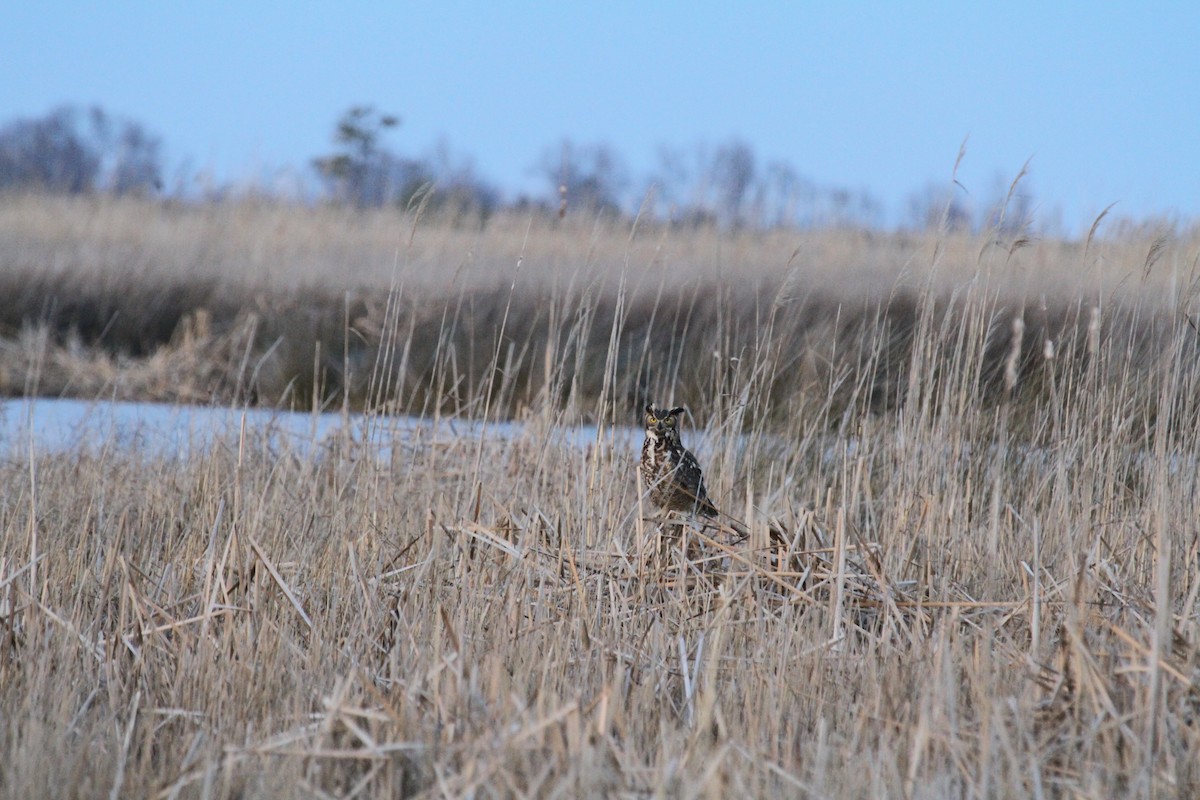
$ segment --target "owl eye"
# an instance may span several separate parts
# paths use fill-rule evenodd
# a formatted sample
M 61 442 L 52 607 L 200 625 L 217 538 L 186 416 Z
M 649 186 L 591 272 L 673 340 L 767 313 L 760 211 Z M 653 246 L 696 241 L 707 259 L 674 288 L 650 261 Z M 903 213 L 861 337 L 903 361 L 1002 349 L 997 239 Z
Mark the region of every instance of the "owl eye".
M 651 414 L 647 414 L 647 423 L 650 425 L 655 425 L 658 421 L 656 417 Z
M 664 421 L 665 424 L 670 427 L 675 425 L 675 418 L 672 416 L 668 416 Z

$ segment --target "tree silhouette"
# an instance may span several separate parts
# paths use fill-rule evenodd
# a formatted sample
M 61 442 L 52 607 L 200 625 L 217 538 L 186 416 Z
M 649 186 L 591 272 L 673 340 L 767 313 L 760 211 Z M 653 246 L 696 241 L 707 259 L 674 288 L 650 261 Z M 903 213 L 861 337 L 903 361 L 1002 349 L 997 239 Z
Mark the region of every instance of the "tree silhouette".
M 0 129 L 0 189 L 31 189 L 60 193 L 79 193 L 106 190 L 119 194 L 155 189 L 161 185 L 160 140 L 136 122 L 114 119 L 97 106 L 84 112 L 73 106 L 62 106 L 40 118 L 18 119 Z
M 750 190 L 756 179 L 756 160 L 752 148 L 741 139 L 733 139 L 717 149 L 712 162 L 712 182 L 717 195 L 718 215 L 727 225 L 739 226 L 745 223 L 746 201 Z
M 400 125 L 399 117 L 378 112 L 370 105 L 351 106 L 338 121 L 333 138 L 338 151 L 329 156 L 316 158 L 312 162 L 315 169 L 326 182 L 335 198 L 361 207 L 378 206 L 394 198 L 396 180 L 401 166 L 396 158 L 380 144 L 385 131 Z
M 621 195 L 628 184 L 627 171 L 620 158 L 612 148 L 604 144 L 579 146 L 565 138 L 560 145 L 546 149 L 540 161 L 539 169 L 546 178 L 560 201 L 560 216 L 569 207 L 580 208 L 592 214 L 601 210 L 620 214 Z
M 931 182 L 922 189 L 909 195 L 908 202 L 908 219 L 910 227 L 915 230 L 936 231 L 965 231 L 971 228 L 971 213 L 955 191 L 957 184 L 947 186 L 941 183 Z

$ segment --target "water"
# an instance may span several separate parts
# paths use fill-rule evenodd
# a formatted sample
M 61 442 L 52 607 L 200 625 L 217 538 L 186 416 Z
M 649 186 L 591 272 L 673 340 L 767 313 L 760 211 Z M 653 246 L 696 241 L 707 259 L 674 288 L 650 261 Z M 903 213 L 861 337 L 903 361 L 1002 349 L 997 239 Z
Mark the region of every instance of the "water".
M 248 435 L 299 454 L 315 453 L 337 438 L 348 437 L 354 442 L 367 442 L 380 458 L 387 458 L 396 442 L 486 437 L 503 441 L 537 434 L 529 425 L 506 422 L 482 422 L 447 418 L 386 417 L 334 412 L 321 413 L 109 401 L 90 401 L 49 398 L 25 398 L 0 401 L 0 452 L 5 454 L 111 450 L 182 457 L 211 448 L 217 443 L 236 444 L 244 431 Z M 642 434 L 631 428 L 606 428 L 602 437 L 595 425 L 559 428 L 542 434 L 552 442 L 583 447 L 601 440 L 616 447 L 635 447 Z
M 25 398 L 0 401 L 0 455 L 7 457 L 66 452 L 117 453 L 186 458 L 219 444 L 236 447 L 244 429 L 250 439 L 302 457 L 317 455 L 332 442 L 345 438 L 365 446 L 364 451 L 387 461 L 396 447 L 484 437 L 493 442 L 513 441 L 535 436 L 540 446 L 604 447 L 625 450 L 635 459 L 642 437 L 640 429 L 630 427 L 558 426 L 548 429 L 531 424 L 396 416 L 387 417 L 333 412 L 320 413 L 108 401 L 91 401 L 49 398 Z M 1081 454 L 1020 445 L 1007 447 L 999 461 L 1014 460 L 1035 471 L 1046 473 L 1065 458 L 1069 464 Z M 1166 466 L 1169 474 L 1197 480 L 1200 458 L 1195 453 L 1169 452 Z M 832 467 L 857 453 L 860 443 L 851 438 L 844 442 L 825 442 L 822 447 L 822 465 Z M 698 430 L 689 437 L 687 444 L 707 464 L 713 443 Z M 1130 457 L 1138 467 L 1153 457 L 1149 452 L 1137 452 Z M 973 448 L 963 447 L 959 458 L 966 469 Z M 996 457 L 995 444 L 988 447 L 989 457 Z

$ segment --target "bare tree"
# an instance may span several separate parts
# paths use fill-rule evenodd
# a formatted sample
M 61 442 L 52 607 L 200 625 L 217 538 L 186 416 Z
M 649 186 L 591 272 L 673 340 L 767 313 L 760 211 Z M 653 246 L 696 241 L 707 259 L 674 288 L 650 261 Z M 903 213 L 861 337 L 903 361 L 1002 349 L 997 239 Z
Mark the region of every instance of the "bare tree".
M 1027 178 L 1027 164 L 1011 182 L 1004 179 L 1001 173 L 997 173 L 993 179 L 992 198 L 979 221 L 980 229 L 991 228 L 1004 235 L 1013 235 L 1028 231 L 1033 221 L 1033 193 Z
M 911 194 L 908 199 L 908 220 L 912 229 L 933 231 L 944 230 L 957 231 L 970 229 L 971 217 L 969 210 L 956 193 L 954 185 L 947 186 L 940 183 L 929 183 L 923 189 Z
M 78 193 L 94 190 L 100 171 L 100 155 L 94 143 L 79 130 L 77 110 L 62 106 L 39 119 L 19 119 L 0 129 L 0 189 L 36 189 L 52 192 Z
M 759 223 L 769 226 L 780 227 L 799 225 L 811 220 L 815 212 L 814 206 L 816 190 L 811 181 L 801 176 L 788 162 L 774 161 L 767 165 L 759 184 Z
M 560 144 L 544 151 L 538 169 L 549 182 L 560 202 L 560 216 L 570 207 L 580 208 L 590 213 L 605 211 L 620 214 L 621 196 L 628 186 L 627 170 L 622 160 L 607 144 L 577 145 L 567 139 Z
M 728 224 L 736 226 L 745 224 L 746 201 L 756 178 L 756 160 L 752 148 L 744 141 L 736 138 L 717 148 L 712 164 L 712 182 L 717 195 L 719 217 Z
M 500 193 L 479 175 L 472 160 L 455 154 L 445 138 L 440 138 L 431 154 L 422 160 L 432 181 L 428 188 L 428 203 L 437 210 L 448 212 L 454 216 L 475 215 L 484 220 L 493 213 L 500 204 Z
M 712 177 L 708 153 L 701 144 L 689 151 L 673 145 L 660 145 L 656 152 L 657 165 L 647 179 L 647 192 L 652 186 L 657 198 L 656 211 L 674 221 L 688 225 L 701 226 L 717 224 L 708 196 Z
M 113 118 L 97 106 L 84 111 L 76 107 L 62 106 L 39 118 L 16 120 L 0 129 L 0 189 L 34 189 L 51 192 L 78 193 L 105 190 L 122 193 L 155 189 L 161 185 L 160 139 L 135 122 Z
M 161 139 L 147 131 L 141 124 L 131 121 L 114 121 L 98 107 L 90 110 L 91 125 L 100 140 L 104 165 L 104 188 L 116 194 L 141 193 L 162 188 Z
M 687 162 L 687 156 L 680 148 L 661 144 L 656 151 L 657 164 L 646 180 L 646 189 L 642 194 L 648 194 L 652 189 L 656 199 L 656 210 L 669 216 L 673 216 L 687 206 L 691 171 Z

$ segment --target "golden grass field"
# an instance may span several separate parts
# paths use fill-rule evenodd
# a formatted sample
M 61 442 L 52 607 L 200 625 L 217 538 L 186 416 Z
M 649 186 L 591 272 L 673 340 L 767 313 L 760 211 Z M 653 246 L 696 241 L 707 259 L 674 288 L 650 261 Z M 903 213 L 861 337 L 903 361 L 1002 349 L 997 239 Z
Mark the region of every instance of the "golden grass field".
M 0 442 L 0 794 L 11 797 L 1096 797 L 1200 796 L 1200 358 L 1197 232 L 1122 228 L 1070 243 L 987 235 L 720 231 L 599 220 L 498 217 L 485 224 L 248 202 L 194 208 L 131 200 L 0 197 L 0 388 L 10 393 L 363 410 L 369 425 L 328 442 L 317 456 L 249 431 L 184 458 L 129 446 L 48 452 L 26 442 Z M 659 518 L 642 498 L 635 467 L 639 405 L 651 400 L 690 407 L 684 439 L 701 456 L 716 504 L 751 528 L 749 540 L 729 546 L 719 531 Z M 402 435 L 391 413 L 421 416 L 430 426 Z M 583 444 L 570 432 L 584 423 L 598 427 Z

